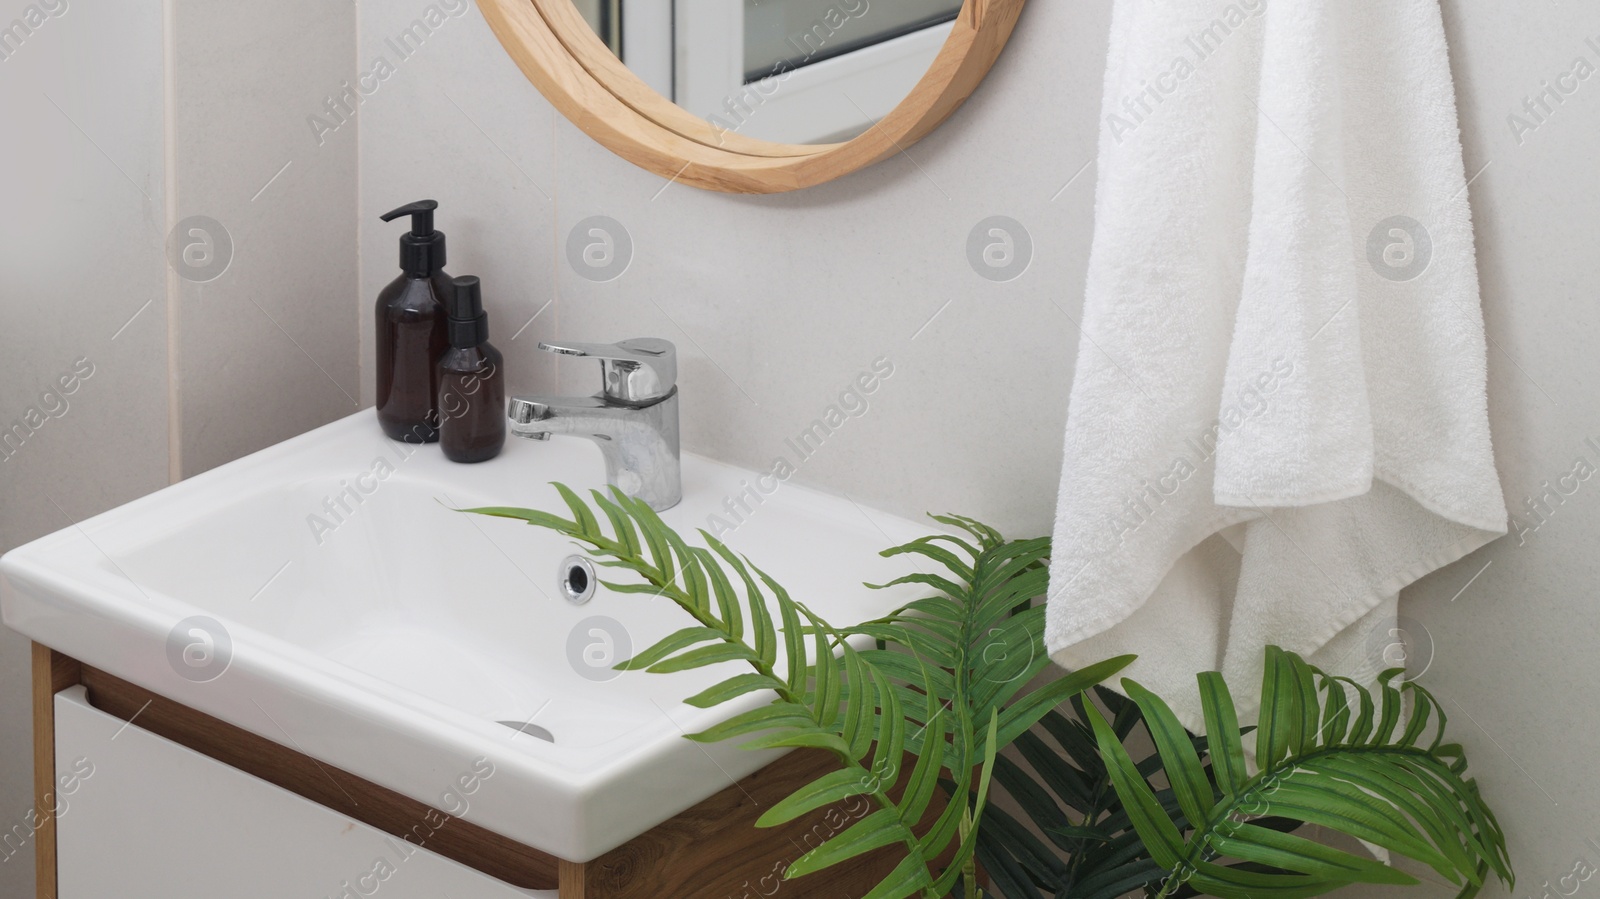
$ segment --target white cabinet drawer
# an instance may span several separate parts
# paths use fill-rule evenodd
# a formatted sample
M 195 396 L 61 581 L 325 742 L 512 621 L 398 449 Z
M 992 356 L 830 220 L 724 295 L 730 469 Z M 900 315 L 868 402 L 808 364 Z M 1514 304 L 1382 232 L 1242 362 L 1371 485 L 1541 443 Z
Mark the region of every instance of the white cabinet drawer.
M 80 685 L 55 696 L 56 762 L 58 776 L 58 843 L 59 899 L 119 899 L 135 895 L 170 899 L 350 899 L 379 896 L 383 899 L 557 899 L 554 891 L 523 891 L 366 825 L 91 707 Z

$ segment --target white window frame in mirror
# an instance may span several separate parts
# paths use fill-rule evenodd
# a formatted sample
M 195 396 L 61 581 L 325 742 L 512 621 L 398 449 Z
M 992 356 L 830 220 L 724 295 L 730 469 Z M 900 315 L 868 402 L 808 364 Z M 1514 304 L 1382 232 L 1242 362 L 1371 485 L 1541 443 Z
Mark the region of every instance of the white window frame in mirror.
M 679 15 L 678 0 L 651 0 L 647 2 L 625 3 L 622 7 L 622 30 L 627 66 L 644 82 L 665 97 L 675 97 L 675 70 L 677 66 L 673 37 L 676 19 Z
M 744 16 L 745 0 L 675 0 L 675 32 L 657 32 L 657 37 L 645 44 L 626 43 L 626 64 L 659 91 L 662 86 L 645 75 L 638 63 L 661 54 L 662 34 L 674 41 L 674 88 L 663 92 L 685 110 L 723 129 L 735 131 L 747 137 L 784 144 L 823 144 L 850 141 L 887 115 L 913 91 L 952 32 L 953 21 L 930 26 L 782 73 L 769 81 L 746 83 Z

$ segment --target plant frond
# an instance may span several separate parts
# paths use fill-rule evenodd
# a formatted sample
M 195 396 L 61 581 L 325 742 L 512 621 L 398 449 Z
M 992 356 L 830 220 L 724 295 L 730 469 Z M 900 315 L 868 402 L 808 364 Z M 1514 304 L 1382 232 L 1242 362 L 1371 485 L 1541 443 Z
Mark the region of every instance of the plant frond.
M 838 631 L 789 595 L 776 580 L 706 532 L 700 532 L 702 546 L 691 546 L 643 503 L 617 492 L 592 494 L 592 505 L 558 483 L 571 519 L 538 511 L 496 507 L 469 511 L 524 521 L 568 536 L 591 550 L 600 564 L 634 572 L 642 584 L 605 583 L 611 590 L 666 596 L 695 621 L 618 666 L 664 674 L 740 660 L 752 669 L 707 688 L 687 701 L 704 709 L 762 692 L 773 697 L 768 704 L 741 712 L 689 738 L 703 743 L 736 739 L 746 748 L 813 746 L 834 753 L 840 767 L 799 789 L 762 816 L 760 826 L 774 826 L 851 797 L 868 796 L 876 810 L 792 864 L 786 876 L 799 877 L 883 846 L 903 845 L 906 859 L 870 896 L 942 895 L 976 852 L 981 829 L 972 823 L 983 816 L 998 749 L 1066 696 L 1080 692 L 1126 664 L 1116 661 L 1054 683 L 1033 701 L 1007 704 L 1043 666 L 1036 616 L 1012 621 L 1016 608 L 1042 591 L 1039 562 L 1048 547 L 1034 540 L 1008 544 L 992 528 L 953 516 L 944 521 L 976 539 L 937 534 L 885 552 L 916 557 L 943 567 L 950 576 L 912 574 L 890 584 L 921 583 L 937 593 L 865 626 Z M 923 821 L 947 773 L 955 780 L 945 807 L 929 826 Z M 894 644 L 895 649 L 857 649 L 847 639 L 866 636 Z M 942 871 L 933 866 L 953 846 Z
M 1123 680 L 1124 696 L 1099 685 L 1133 661 L 1120 656 L 1041 683 L 1050 663 L 1042 644 L 1050 539 L 1008 540 L 988 525 L 958 515 L 932 516 L 960 534 L 937 533 L 882 552 L 934 568 L 908 573 L 876 588 L 916 584 L 929 592 L 881 618 L 843 629 L 828 624 L 759 567 L 703 530 L 693 546 L 643 503 L 614 490 L 585 499 L 556 484 L 571 517 L 505 506 L 466 510 L 550 529 L 586 546 L 600 566 L 633 573 L 639 583 L 601 582 L 616 592 L 666 597 L 693 620 L 618 667 L 666 674 L 737 661 L 748 667 L 685 700 L 700 709 L 742 700 L 743 710 L 688 738 L 702 743 L 737 739 L 745 749 L 810 747 L 829 751 L 839 764 L 763 813 L 757 826 L 777 826 L 851 798 L 866 798 L 872 811 L 792 864 L 785 875 L 793 879 L 891 845 L 904 859 L 866 895 L 871 899 L 975 895 L 975 858 L 1007 897 L 1117 899 L 1136 889 L 1160 899 L 1198 896 L 1294 899 L 1357 883 L 1407 883 L 1409 875 L 1292 833 L 1303 824 L 1321 825 L 1427 864 L 1471 897 L 1491 875 L 1514 886 L 1504 834 L 1468 771 L 1463 748 L 1447 740 L 1445 709 L 1427 690 L 1385 671 L 1376 690 L 1324 673 L 1278 647 L 1267 648 L 1259 719 L 1245 728 L 1220 673 L 1198 677 L 1207 737 L 1186 733 L 1165 701 L 1133 681 Z M 988 799 L 992 786 L 1009 793 L 1038 829 L 1031 830 Z M 1155 751 L 1136 762 L 1126 747 L 1141 724 Z M 1252 738 L 1257 771 L 1248 768 L 1245 738 Z
M 1232 699 L 1219 674 L 1200 675 L 1200 695 L 1208 726 L 1209 778 L 1190 739 L 1165 703 L 1133 681 L 1122 682 L 1130 698 L 1137 704 L 1156 744 L 1161 771 L 1174 790 L 1181 816 L 1162 809 L 1144 774 L 1136 769 L 1118 737 L 1096 708 L 1087 708 L 1101 755 L 1111 767 L 1114 786 L 1138 835 L 1166 874 L 1161 896 L 1185 887 L 1216 896 L 1312 896 L 1352 883 L 1413 883 L 1415 879 L 1390 867 L 1260 824 L 1262 819 L 1319 825 L 1424 863 L 1468 893 L 1477 892 L 1490 872 L 1514 886 L 1504 839 L 1473 781 L 1463 778 L 1464 757 L 1442 739 L 1445 723 L 1431 694 L 1413 683 L 1395 684 L 1399 670 L 1385 671 L 1377 695 L 1347 679 L 1330 677 L 1292 653 L 1269 646 L 1263 675 L 1262 704 L 1255 732 L 1259 772 L 1247 774 Z M 1406 697 L 1413 701 L 1408 718 L 1402 709 Z M 1217 865 L 1220 857 L 1243 865 Z

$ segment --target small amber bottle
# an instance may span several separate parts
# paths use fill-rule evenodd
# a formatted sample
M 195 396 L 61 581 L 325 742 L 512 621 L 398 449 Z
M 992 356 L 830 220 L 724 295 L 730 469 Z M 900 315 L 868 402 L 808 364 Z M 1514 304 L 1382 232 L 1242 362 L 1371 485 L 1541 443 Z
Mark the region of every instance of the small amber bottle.
M 447 458 L 458 463 L 477 463 L 494 458 L 501 452 L 507 435 L 503 362 L 502 354 L 488 342 L 488 321 L 482 305 L 480 278 L 473 275 L 453 278 L 453 291 L 446 303 L 448 314 L 447 332 L 450 346 L 439 361 L 439 442 Z

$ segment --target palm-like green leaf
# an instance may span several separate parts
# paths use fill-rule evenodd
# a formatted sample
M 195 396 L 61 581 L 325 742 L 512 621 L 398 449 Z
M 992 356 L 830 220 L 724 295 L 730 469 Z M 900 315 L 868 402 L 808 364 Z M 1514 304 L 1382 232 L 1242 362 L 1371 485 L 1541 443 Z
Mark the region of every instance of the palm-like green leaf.
M 953 516 L 934 516 L 941 524 L 967 532 L 971 538 L 923 538 L 885 552 L 933 563 L 928 568 L 883 585 L 916 584 L 931 588 L 934 594 L 910 604 L 890 616 L 846 630 L 905 648 L 868 653 L 886 670 L 903 669 L 911 655 L 926 657 L 939 666 L 930 682 L 954 705 L 964 706 L 973 720 L 998 712 L 996 739 L 1001 748 L 1019 741 L 1050 769 L 1058 758 L 1028 731 L 1041 721 L 1067 720 L 1052 710 L 1127 665 L 1131 656 L 1109 660 L 1038 687 L 1034 681 L 1051 665 L 1041 642 L 1045 610 L 1030 601 L 1046 591 L 1048 539 L 1006 541 L 998 532 L 972 520 Z M 1047 846 L 1002 809 L 990 804 L 977 822 L 975 851 L 1001 894 L 1018 899 L 1066 888 L 1073 880 L 1075 859 L 1061 860 L 1057 854 L 1088 841 L 1060 839 Z M 1000 787 L 1044 826 L 1071 826 L 1066 816 L 1017 764 L 1001 756 L 994 771 Z M 1107 882 L 1103 899 L 1112 899 L 1162 872 L 1149 859 L 1142 859 L 1143 880 Z M 1097 758 L 1092 735 L 1085 726 L 1078 745 Z M 1131 829 L 1115 849 L 1141 850 Z M 1108 783 L 1102 785 L 1104 799 L 1116 801 Z M 945 792 L 955 795 L 955 784 L 949 783 Z
M 741 739 L 745 748 L 816 747 L 833 753 L 841 765 L 763 813 L 760 826 L 778 825 L 850 797 L 867 796 L 876 810 L 795 862 L 787 874 L 795 878 L 885 846 L 902 846 L 907 859 L 869 894 L 876 899 L 946 895 L 957 878 L 971 873 L 998 751 L 1059 703 L 1120 670 L 1131 658 L 1117 659 L 1076 673 L 1019 700 L 1015 698 L 1047 663 L 1040 641 L 1042 609 L 1017 612 L 1044 589 L 1046 540 L 1007 542 L 991 529 L 966 519 L 940 518 L 978 541 L 938 534 L 884 553 L 926 558 L 948 570 L 948 576 L 919 574 L 900 579 L 939 591 L 889 617 L 844 631 L 834 629 L 753 564 L 702 531 L 703 547 L 690 546 L 642 503 L 616 492 L 592 496 L 593 508 L 564 486 L 556 485 L 573 518 L 530 510 L 492 507 L 467 511 L 515 519 L 557 531 L 587 546 L 604 566 L 632 571 L 643 584 L 602 583 L 614 590 L 665 596 L 694 618 L 694 625 L 680 629 L 618 667 L 666 674 L 737 660 L 753 669 L 716 684 L 687 701 L 705 709 L 757 692 L 771 691 L 771 703 L 738 714 L 690 738 L 701 742 Z M 923 822 L 942 783 L 949 801 L 931 824 Z M 896 649 L 860 649 L 851 636 L 894 642 Z
M 1046 591 L 1049 538 L 1007 541 L 991 528 L 958 516 L 934 516 L 938 522 L 967 531 L 977 543 L 946 535 L 924 538 L 883 551 L 883 556 L 918 556 L 945 569 L 941 574 L 918 572 L 876 587 L 913 583 L 934 587 L 940 593 L 912 603 L 888 616 L 843 630 L 846 635 L 863 635 L 902 646 L 949 675 L 950 681 L 941 681 L 942 694 L 965 705 L 973 721 L 986 721 L 991 714 L 1000 714 L 997 738 L 1004 747 L 1056 705 L 1125 667 L 1133 658 L 1127 655 L 1095 665 L 1018 700 L 1018 695 L 1051 664 L 1042 644 L 1044 608 L 1030 603 Z
M 1074 695 L 1064 710 L 1050 710 L 1034 730 L 1020 734 L 1014 742 L 1016 761 L 1003 757 L 996 769 L 996 783 L 1034 826 L 1030 828 L 993 803 L 985 813 L 977 853 L 998 891 L 1009 899 L 1037 899 L 1046 895 L 1081 899 L 1116 899 L 1165 877 L 1167 872 L 1153 861 L 1131 825 L 1113 787 L 1085 713 L 1087 697 Z M 1098 687 L 1099 703 L 1110 712 L 1111 727 L 1119 740 L 1127 740 L 1142 720 L 1134 702 Z M 1159 802 L 1175 816 L 1181 816 L 1171 789 L 1151 787 Z M 1159 768 L 1159 759 L 1149 758 L 1134 766 L 1148 781 Z
M 614 490 L 589 502 L 556 484 L 573 518 L 516 508 L 468 509 L 561 532 L 589 548 L 603 567 L 631 571 L 642 583 L 602 582 L 617 592 L 665 596 L 694 620 L 618 667 L 669 674 L 737 660 L 750 667 L 686 700 L 705 709 L 761 692 L 773 698 L 689 738 L 707 742 L 738 738 L 746 748 L 813 747 L 833 753 L 840 767 L 796 791 L 760 817 L 759 826 L 778 825 L 852 797 L 867 797 L 874 810 L 790 866 L 794 878 L 891 845 L 904 860 L 868 893 L 868 899 L 977 895 L 976 860 L 1007 898 L 1115 899 L 1141 887 L 1150 896 L 1293 897 L 1318 895 L 1350 883 L 1411 883 L 1405 873 L 1290 833 L 1304 823 L 1323 825 L 1425 863 L 1472 895 L 1491 873 L 1512 883 L 1503 834 L 1470 778 L 1461 747 L 1444 742 L 1444 712 L 1426 691 L 1385 674 L 1377 696 L 1347 679 L 1329 677 L 1291 654 L 1269 647 L 1259 722 L 1242 731 L 1227 686 L 1215 672 L 1199 676 L 1208 739 L 1187 734 L 1163 700 L 1129 680 L 1125 697 L 1095 685 L 1125 667 L 1132 657 L 1112 659 L 1039 685 L 1038 676 L 1050 665 L 1042 644 L 1044 610 L 1032 602 L 1046 591 L 1048 539 L 1008 541 L 989 526 L 955 515 L 934 520 L 965 535 L 937 534 L 883 552 L 934 566 L 880 585 L 920 585 L 930 593 L 883 618 L 843 630 L 829 625 L 748 560 L 702 531 L 703 546 L 691 546 L 645 505 Z M 992 783 L 1010 795 L 1044 837 L 987 800 Z M 1156 752 L 1136 763 L 1124 746 L 1142 724 Z M 1251 729 L 1259 770 L 1251 774 L 1243 738 Z M 947 801 L 929 823 L 939 789 Z M 1014 745 L 1016 759 L 998 753 Z
M 1118 795 L 1138 836 L 1165 873 L 1158 895 L 1176 895 L 1183 886 L 1219 897 L 1312 896 L 1352 883 L 1416 883 L 1402 871 L 1260 824 L 1264 817 L 1324 826 L 1426 864 L 1471 896 L 1491 872 L 1511 886 L 1514 882 L 1501 831 L 1473 781 L 1463 777 L 1466 762 L 1458 747 L 1443 744 L 1445 722 L 1429 692 L 1414 683 L 1392 686 L 1400 671 L 1385 672 L 1378 697 L 1351 681 L 1329 677 L 1291 653 L 1269 646 L 1256 737 L 1258 772 L 1245 773 L 1243 743 L 1230 696 L 1218 675 L 1201 675 L 1201 697 L 1209 732 L 1210 778 L 1191 742 L 1165 703 L 1129 679 L 1122 683 L 1149 727 L 1181 814 L 1165 809 L 1111 727 L 1094 707 L 1085 709 Z M 1402 729 L 1402 702 L 1408 696 L 1413 708 Z M 1224 866 L 1217 859 L 1230 859 L 1247 864 Z

